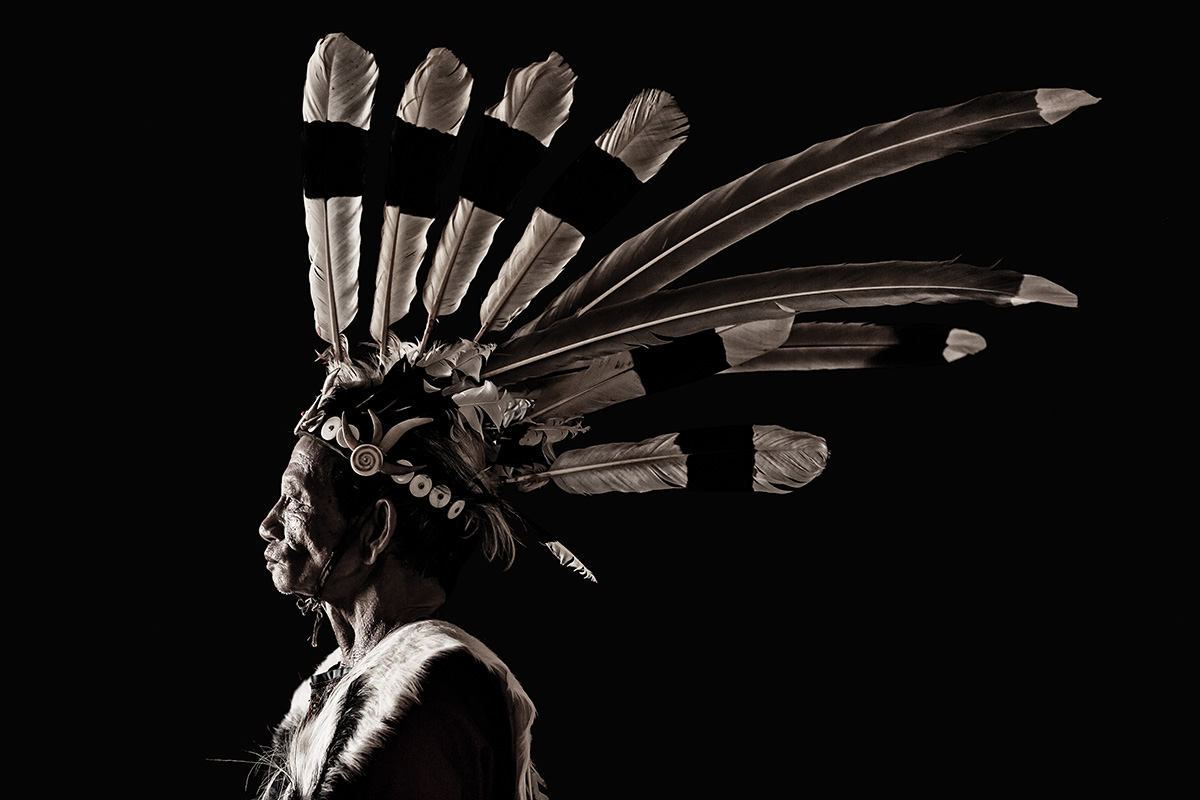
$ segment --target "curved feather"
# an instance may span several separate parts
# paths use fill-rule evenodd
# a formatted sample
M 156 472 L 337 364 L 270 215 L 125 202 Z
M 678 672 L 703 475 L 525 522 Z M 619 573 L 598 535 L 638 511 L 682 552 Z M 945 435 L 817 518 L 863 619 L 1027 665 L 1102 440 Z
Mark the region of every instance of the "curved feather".
M 684 433 L 665 434 L 634 443 L 607 444 L 570 450 L 560 455 L 549 470 L 536 473 L 539 481 L 549 478 L 564 491 L 574 494 L 595 494 L 611 492 L 644 492 L 679 488 L 736 489 L 747 488 L 757 492 L 783 493 L 807 484 L 823 471 L 829 453 L 824 438 L 771 425 L 751 425 L 746 437 L 715 436 L 707 440 L 701 430 L 699 446 L 684 443 Z M 704 474 L 703 486 L 698 486 L 696 473 L 702 466 Z
M 388 328 L 406 315 L 417 292 L 417 273 L 427 248 L 426 237 L 433 220 L 430 216 L 402 212 L 397 205 L 385 205 L 371 326 L 372 337 L 381 344 L 385 342 Z M 456 137 L 468 108 L 473 78 L 461 61 L 448 49 L 435 47 L 415 70 L 406 85 L 397 112 L 398 122 Z M 391 156 L 394 162 L 409 158 L 424 158 L 422 153 L 410 155 L 393 149 Z
M 1073 307 L 1077 297 L 1046 279 L 1006 270 L 982 268 L 956 262 L 896 262 L 803 267 L 732 277 L 656 293 L 648 297 L 597 309 L 586 315 L 565 319 L 545 330 L 500 344 L 492 355 L 484 377 L 505 385 L 571 368 L 585 360 L 722 326 L 841 308 L 976 301 L 1002 306 L 1038 302 Z
M 488 330 L 503 330 L 526 308 L 533 299 L 561 273 L 566 264 L 579 250 L 586 236 L 569 222 L 539 207 L 489 290 L 481 308 L 481 328 L 475 339 L 479 340 Z M 686 138 L 687 119 L 672 96 L 661 90 L 643 90 L 633 97 L 618 120 L 594 142 L 597 148 L 619 160 L 641 184 L 654 176 Z
M 315 326 L 319 337 L 332 344 L 335 359 L 341 361 L 343 356 L 339 334 L 350 324 L 357 312 L 358 271 L 361 246 L 359 227 L 362 207 L 361 188 L 362 174 L 351 175 L 350 184 L 357 180 L 358 189 L 348 189 L 344 180 L 339 181 L 337 189 L 309 192 L 310 176 L 306 175 L 305 202 L 310 264 L 309 279 Z M 373 56 L 343 34 L 328 35 L 318 42 L 308 63 L 304 88 L 302 114 L 307 133 L 321 126 L 337 129 L 341 126 L 364 130 L 369 128 L 374 92 L 378 76 Z M 311 154 L 318 170 L 340 160 L 330 151 L 342 147 L 343 142 L 334 137 L 314 136 Z
M 439 242 L 423 292 L 423 303 L 429 314 L 422 351 L 437 317 L 452 314 L 457 310 L 492 242 L 495 233 L 503 219 L 503 214 L 479 207 L 474 200 L 460 196 Z M 572 100 L 575 75 L 559 54 L 553 52 L 548 59 L 510 73 L 503 98 L 484 113 L 511 128 L 534 137 L 544 148 L 566 120 Z
M 773 162 L 707 194 L 619 246 L 557 298 L 528 330 L 541 329 L 559 319 L 647 294 L 667 285 L 717 252 L 791 212 L 862 183 L 995 140 L 1017 130 L 1053 124 L 1078 108 L 1099 101 L 1085 92 L 1064 88 L 990 94 L 958 105 L 917 113 L 896 121 L 862 128 L 857 132 L 810 147 L 798 155 Z

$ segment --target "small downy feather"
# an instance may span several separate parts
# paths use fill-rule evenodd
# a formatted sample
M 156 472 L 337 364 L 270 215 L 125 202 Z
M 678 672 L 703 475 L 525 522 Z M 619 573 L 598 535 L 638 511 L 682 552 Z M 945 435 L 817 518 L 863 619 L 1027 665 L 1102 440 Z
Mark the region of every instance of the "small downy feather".
M 978 301 L 1001 306 L 1037 302 L 1073 307 L 1077 297 L 1045 278 L 1004 270 L 982 268 L 956 262 L 896 262 L 803 267 L 737 276 L 654 293 L 649 297 L 597 309 L 586 315 L 565 319 L 545 330 L 499 344 L 491 358 L 483 377 L 505 385 L 574 368 L 586 360 L 723 326 L 845 308 Z
M 335 361 L 344 360 L 340 334 L 350 324 L 357 312 L 358 271 L 361 245 L 359 226 L 361 216 L 365 161 L 365 132 L 369 128 L 374 92 L 378 76 L 373 56 L 343 34 L 333 34 L 320 39 L 308 63 L 303 96 L 303 153 L 304 198 L 310 258 L 309 280 L 317 335 L 331 344 Z
M 899 325 L 886 325 L 869 323 L 805 322 L 794 325 L 787 340 L 781 347 L 725 369 L 722 374 L 757 372 L 779 372 L 929 365 L 949 363 L 986 349 L 986 340 L 979 334 L 949 325 L 923 323 Z
M 372 338 L 382 345 L 389 327 L 406 315 L 417 292 L 417 272 L 426 251 L 426 236 L 435 216 L 439 182 L 447 172 L 454 141 L 468 108 L 473 79 L 470 73 L 450 50 L 435 47 L 416 69 L 406 85 L 398 108 L 389 166 L 389 186 L 399 184 L 385 206 L 371 326 Z
M 687 119 L 672 96 L 659 90 L 643 90 L 633 97 L 619 119 L 594 142 L 596 150 L 615 159 L 616 163 L 604 162 L 606 170 L 599 175 L 587 173 L 593 160 L 581 157 L 550 191 L 550 197 L 569 196 L 566 207 L 553 206 L 553 211 L 539 206 L 487 294 L 480 311 L 481 328 L 475 340 L 492 330 L 503 330 L 557 277 L 583 244 L 587 230 L 601 226 L 625 203 L 627 196 L 613 187 L 604 187 L 613 196 L 606 196 L 597 184 L 601 175 L 608 176 L 620 169 L 626 183 L 639 185 L 651 180 L 686 138 Z M 578 195 L 591 189 L 587 211 L 579 211 Z M 609 178 L 612 183 L 619 184 L 620 179 Z
M 1076 109 L 1099 101 L 1085 92 L 1063 88 L 991 94 L 954 106 L 913 114 L 897 121 L 866 127 L 852 134 L 812 146 L 797 155 L 771 163 L 705 195 L 622 244 L 554 300 L 537 320 L 522 329 L 521 333 L 544 328 L 562 318 L 649 294 L 667 285 L 720 250 L 796 210 L 857 185 L 997 139 L 1018 130 L 1054 124 Z
M 536 480 L 550 479 L 561 489 L 572 494 L 596 494 L 610 492 L 643 492 L 680 488 L 710 490 L 785 493 L 808 483 L 822 472 L 828 457 L 828 447 L 821 437 L 772 425 L 757 425 L 709 429 L 666 434 L 634 443 L 606 444 L 566 451 L 559 456 L 549 470 L 537 473 Z
M 436 318 L 454 313 L 465 295 L 525 175 L 510 175 L 511 163 L 499 164 L 497 160 L 510 160 L 505 131 L 517 132 L 518 146 L 531 163 L 536 161 L 567 118 L 572 100 L 575 75 L 559 54 L 553 52 L 548 59 L 510 73 L 503 99 L 485 112 L 485 117 L 499 123 L 500 134 L 492 136 L 490 122 L 485 126 L 473 147 L 472 156 L 478 156 L 469 163 L 464 178 L 477 188 L 459 198 L 438 244 L 422 296 L 429 318 L 422 346 L 428 342 Z M 492 150 L 480 153 L 481 140 Z M 493 177 L 501 175 L 502 186 L 494 185 Z

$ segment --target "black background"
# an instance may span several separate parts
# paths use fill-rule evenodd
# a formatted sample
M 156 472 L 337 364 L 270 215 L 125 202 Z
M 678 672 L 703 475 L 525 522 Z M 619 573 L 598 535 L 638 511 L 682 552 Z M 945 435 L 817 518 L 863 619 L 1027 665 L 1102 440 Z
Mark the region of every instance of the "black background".
M 824 476 L 788 496 L 663 493 L 573 499 L 552 488 L 516 499 L 521 509 L 568 544 L 600 578 L 593 586 L 536 550 L 522 551 L 510 571 L 473 560 L 445 613 L 497 651 L 538 704 L 533 756 L 554 798 L 770 796 L 780 785 L 832 796 L 899 786 L 930 792 L 1065 785 L 1112 768 L 1093 748 L 1115 711 L 1103 698 L 1112 679 L 1111 627 L 1120 624 L 1133 564 L 1114 572 L 1109 557 L 1125 527 L 1119 501 L 1138 446 L 1122 427 L 1112 365 L 1137 366 L 1111 338 L 1108 308 L 1125 228 L 1158 210 L 1116 199 L 1123 139 L 1117 123 L 1132 105 L 1124 77 L 1132 59 L 1106 22 L 1075 18 L 824 17 L 739 4 L 720 11 L 527 7 L 483 14 L 452 8 L 354 18 L 324 13 L 261 26 L 241 19 L 211 34 L 177 29 L 178 46 L 158 53 L 164 131 L 148 131 L 136 157 L 172 187 L 183 169 L 187 192 L 166 191 L 150 260 L 187 278 L 162 281 L 145 328 L 186 323 L 186 337 L 160 340 L 160 394 L 138 401 L 176 457 L 127 484 L 114 502 L 136 508 L 163 559 L 129 585 L 173 621 L 148 624 L 164 669 L 139 696 L 148 714 L 147 769 L 166 767 L 183 796 L 240 798 L 247 760 L 285 710 L 292 689 L 334 644 L 327 630 L 317 651 L 306 644 L 311 624 L 271 587 L 255 527 L 274 500 L 296 419 L 318 390 L 298 158 L 300 100 L 306 62 L 318 37 L 340 29 L 375 54 L 380 69 L 364 230 L 367 254 L 377 239 L 387 135 L 403 83 L 431 46 L 449 46 L 473 71 L 475 113 L 499 96 L 507 72 L 559 51 L 579 75 L 571 118 L 555 140 L 554 157 L 565 159 L 602 131 L 643 85 L 672 91 L 691 120 L 689 140 L 622 215 L 584 251 L 598 254 L 704 192 L 767 162 L 860 127 L 995 91 L 1066 86 L 1104 98 L 1052 127 L 1034 130 L 854 189 L 790 216 L 704 265 L 696 277 L 845 261 L 950 258 L 1041 275 L 1079 294 L 1080 308 L 942 306 L 861 317 L 952 321 L 987 337 L 984 353 L 943 368 L 714 379 L 589 418 L 598 441 L 726 422 L 776 423 L 826 436 L 833 455 Z

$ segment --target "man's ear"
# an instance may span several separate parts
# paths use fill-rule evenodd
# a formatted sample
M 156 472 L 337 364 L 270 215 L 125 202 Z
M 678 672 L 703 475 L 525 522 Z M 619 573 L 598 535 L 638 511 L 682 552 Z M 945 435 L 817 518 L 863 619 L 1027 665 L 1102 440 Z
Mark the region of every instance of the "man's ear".
M 364 563 L 372 565 L 386 550 L 396 532 L 397 524 L 397 511 L 393 501 L 382 497 L 375 504 L 368 524 L 363 526 L 363 535 L 362 546 Z

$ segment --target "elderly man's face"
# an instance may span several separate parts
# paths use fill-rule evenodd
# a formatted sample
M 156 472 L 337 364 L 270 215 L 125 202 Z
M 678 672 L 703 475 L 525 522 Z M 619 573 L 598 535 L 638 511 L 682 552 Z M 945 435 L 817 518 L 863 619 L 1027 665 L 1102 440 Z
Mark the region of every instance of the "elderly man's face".
M 302 436 L 295 447 L 281 480 L 281 496 L 260 525 L 260 536 L 268 543 L 264 554 L 276 588 L 283 593 L 312 594 L 317 590 L 320 574 L 347 526 L 347 522 L 338 509 L 330 481 L 331 460 L 337 457 L 310 437 Z

